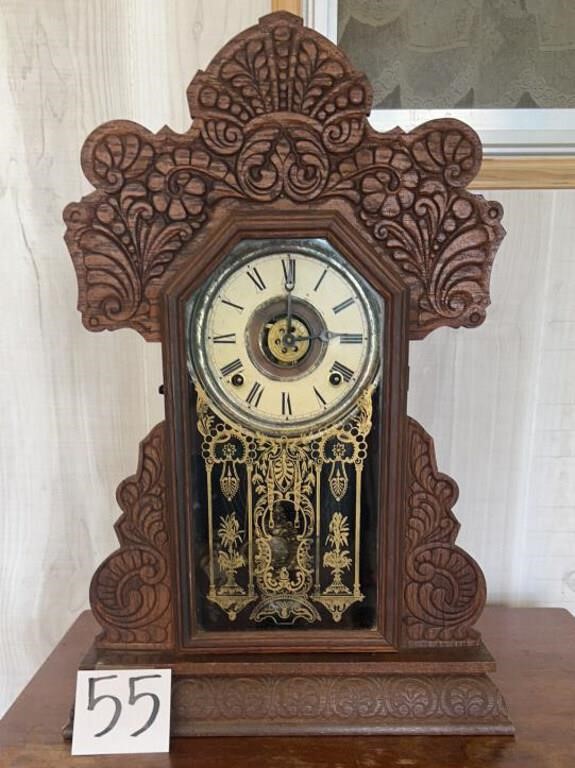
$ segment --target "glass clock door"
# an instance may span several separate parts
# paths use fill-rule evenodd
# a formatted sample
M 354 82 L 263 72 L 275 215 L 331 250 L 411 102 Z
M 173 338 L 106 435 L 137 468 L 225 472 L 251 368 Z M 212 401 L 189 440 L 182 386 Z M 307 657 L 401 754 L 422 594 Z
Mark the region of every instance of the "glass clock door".
M 194 458 L 190 472 L 190 484 L 196 489 L 190 559 L 194 566 L 194 603 L 198 625 L 204 630 L 371 628 L 375 622 L 378 479 L 369 454 L 380 413 L 383 301 L 325 240 L 244 240 L 226 258 L 207 283 L 191 297 L 186 307 L 187 347 Z

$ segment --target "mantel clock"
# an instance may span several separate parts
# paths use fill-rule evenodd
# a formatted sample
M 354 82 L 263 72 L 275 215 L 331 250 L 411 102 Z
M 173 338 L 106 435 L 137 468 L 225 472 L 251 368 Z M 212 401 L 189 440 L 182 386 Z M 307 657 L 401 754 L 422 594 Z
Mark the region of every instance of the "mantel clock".
M 154 135 L 135 123 L 117 120 L 97 128 L 83 146 L 82 167 L 96 191 L 65 210 L 66 238 L 78 277 L 80 312 L 89 331 L 129 327 L 163 346 L 166 419 L 142 441 L 138 471 L 118 487 L 120 547 L 95 571 L 90 592 L 92 611 L 103 629 L 85 663 L 101 667 L 166 665 L 173 667 L 173 733 L 179 735 L 330 733 L 512 733 L 503 699 L 487 675 L 495 666 L 473 626 L 485 603 L 485 583 L 477 563 L 454 543 L 459 526 L 451 510 L 458 494 L 454 481 L 437 470 L 431 437 L 406 412 L 409 343 L 440 327 L 475 327 L 485 319 L 491 263 L 503 234 L 500 206 L 465 190 L 482 162 L 479 140 L 470 128 L 454 119 L 429 122 L 411 132 L 376 133 L 368 124 L 371 87 L 340 50 L 291 14 L 271 14 L 229 42 L 188 88 L 192 126 L 181 136 L 166 128 Z

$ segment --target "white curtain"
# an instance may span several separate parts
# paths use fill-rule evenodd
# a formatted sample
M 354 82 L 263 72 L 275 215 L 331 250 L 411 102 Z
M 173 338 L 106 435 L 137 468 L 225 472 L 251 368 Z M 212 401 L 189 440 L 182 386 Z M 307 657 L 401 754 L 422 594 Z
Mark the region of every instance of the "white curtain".
M 385 108 L 450 108 L 575 107 L 575 3 L 571 0 L 341 0 L 338 4 L 338 39 L 357 66 L 368 74 L 375 90 L 375 105 Z

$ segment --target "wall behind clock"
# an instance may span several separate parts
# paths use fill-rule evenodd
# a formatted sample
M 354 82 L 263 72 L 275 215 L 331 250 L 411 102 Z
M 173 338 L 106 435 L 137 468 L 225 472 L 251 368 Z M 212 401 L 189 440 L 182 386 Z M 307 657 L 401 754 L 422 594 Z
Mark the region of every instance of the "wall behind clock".
M 76 279 L 63 239 L 62 208 L 91 190 L 80 171 L 80 147 L 90 131 L 104 121 L 125 116 L 157 131 L 166 123 L 180 132 L 190 125 L 185 90 L 195 71 L 206 64 L 228 39 L 272 9 L 269 0 L 31 0 L 0 0 L 0 188 L 2 321 L 0 333 L 1 450 L 0 509 L 0 714 L 11 702 L 87 602 L 87 591 L 92 572 L 116 544 L 112 525 L 118 514 L 114 493 L 119 481 L 136 470 L 138 441 L 163 417 L 161 396 L 156 391 L 162 380 L 160 346 L 147 343 L 133 331 L 95 334 L 86 332 L 76 311 Z
M 507 604 L 561 606 L 575 613 L 575 302 L 575 189 L 563 190 L 488 191 L 485 196 L 499 199 L 505 208 L 504 224 L 508 232 L 495 260 L 491 289 L 492 303 L 483 326 L 475 331 L 440 329 L 422 343 L 412 345 L 410 413 L 421 421 L 435 438 L 439 467 L 455 477 L 460 487 L 460 501 L 454 509 L 462 525 L 459 542 L 479 560 L 486 575 L 489 601 Z
M 230 37 L 270 10 L 269 0 L 27 0 L 0 0 L 0 187 L 2 322 L 0 332 L 1 373 L 0 588 L 0 712 L 4 710 L 86 604 L 91 572 L 116 545 L 112 525 L 119 514 L 113 497 L 117 483 L 136 469 L 138 441 L 162 418 L 160 350 L 129 331 L 93 335 L 84 330 L 76 310 L 76 280 L 62 237 L 61 211 L 66 203 L 90 191 L 80 172 L 79 153 L 83 140 L 98 123 L 124 116 L 157 131 L 165 122 L 180 132 L 189 124 L 184 90 L 192 77 Z M 491 601 L 561 605 L 575 610 L 575 387 L 575 261 L 570 254 L 575 237 L 575 191 L 490 192 L 505 204 L 508 235 L 497 258 L 493 278 L 493 305 L 484 326 L 474 331 L 438 331 L 412 348 L 410 410 L 435 437 L 440 468 L 457 478 L 462 492 L 456 512 L 462 524 L 460 540 L 485 568 Z

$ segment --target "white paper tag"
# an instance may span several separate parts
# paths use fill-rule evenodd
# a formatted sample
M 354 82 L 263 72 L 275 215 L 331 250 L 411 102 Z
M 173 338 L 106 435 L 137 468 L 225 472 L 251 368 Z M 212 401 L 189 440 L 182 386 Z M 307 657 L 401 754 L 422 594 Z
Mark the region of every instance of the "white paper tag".
M 171 669 L 138 669 L 134 670 L 112 670 L 78 671 L 77 678 L 72 747 L 72 755 L 169 752 L 171 681 Z

